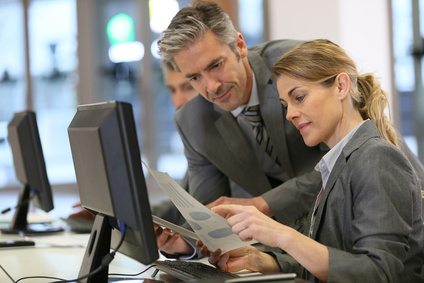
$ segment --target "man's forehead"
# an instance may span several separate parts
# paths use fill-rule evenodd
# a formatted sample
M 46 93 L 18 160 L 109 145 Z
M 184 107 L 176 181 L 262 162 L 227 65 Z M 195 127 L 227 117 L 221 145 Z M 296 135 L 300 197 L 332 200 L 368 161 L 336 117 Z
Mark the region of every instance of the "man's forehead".
M 218 41 L 216 37 L 212 32 L 208 32 L 200 39 L 190 44 L 190 45 L 176 53 L 174 56 L 174 60 L 176 64 L 182 73 L 187 77 L 187 74 L 197 73 L 205 69 L 212 63 L 222 57 L 224 47 L 229 47 L 229 46 Z
M 174 57 L 177 65 L 182 74 L 186 76 L 188 72 L 189 73 L 199 72 L 206 68 L 214 59 L 214 55 L 211 51 L 192 53 L 190 51 L 186 52 L 181 51 Z

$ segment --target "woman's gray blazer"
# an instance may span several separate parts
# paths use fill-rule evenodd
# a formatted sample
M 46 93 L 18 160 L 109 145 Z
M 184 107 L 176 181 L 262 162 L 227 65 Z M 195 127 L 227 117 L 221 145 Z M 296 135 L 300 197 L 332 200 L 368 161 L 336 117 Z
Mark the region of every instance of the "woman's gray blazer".
M 317 210 L 312 238 L 328 247 L 329 253 L 329 267 L 328 282 L 424 282 L 421 268 L 423 261 L 423 222 L 421 216 L 421 186 L 414 168 L 402 152 L 382 139 L 373 121 L 369 120 L 360 127 L 342 151 L 331 173 L 319 206 Z M 288 255 L 276 255 L 283 272 L 293 271 L 305 278 L 314 278 Z M 310 226 L 310 216 L 305 226 L 305 234 Z

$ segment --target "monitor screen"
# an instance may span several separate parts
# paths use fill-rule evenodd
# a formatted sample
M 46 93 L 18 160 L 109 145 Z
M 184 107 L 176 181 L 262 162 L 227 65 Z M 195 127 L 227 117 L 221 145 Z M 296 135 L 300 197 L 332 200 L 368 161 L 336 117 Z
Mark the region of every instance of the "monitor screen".
M 32 110 L 16 113 L 8 126 L 8 140 L 12 151 L 14 166 L 17 178 L 23 186 L 20 192 L 18 201 L 15 212 L 10 227 L 1 229 L 5 233 L 25 233 L 23 234 L 35 233 L 54 232 L 63 230 L 60 228 L 54 227 L 48 224 L 28 224 L 27 218 L 28 210 L 30 203 L 46 212 L 51 211 L 54 207 L 51 187 L 47 175 L 46 168 L 35 114 Z
M 111 101 L 101 103 L 78 106 L 77 111 L 69 127 L 68 132 L 79 192 L 81 205 L 96 215 L 88 246 L 80 270 L 80 276 L 84 276 L 99 267 L 99 263 L 105 255 L 109 253 L 110 249 L 116 247 L 122 238 L 120 222 L 125 224 L 126 230 L 122 244 L 118 251 L 144 264 L 150 264 L 158 258 L 158 252 L 151 214 L 146 185 L 142 169 L 140 152 L 132 108 L 129 103 Z M 107 267 L 101 272 L 97 273 L 91 277 L 92 282 L 107 282 Z

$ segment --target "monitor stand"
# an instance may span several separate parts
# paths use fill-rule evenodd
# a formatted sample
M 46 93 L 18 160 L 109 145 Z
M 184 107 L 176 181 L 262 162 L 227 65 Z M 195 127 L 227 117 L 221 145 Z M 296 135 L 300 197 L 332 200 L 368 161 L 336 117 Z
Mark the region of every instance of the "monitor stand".
M 78 278 L 82 277 L 97 269 L 101 264 L 104 257 L 110 252 L 111 238 L 111 233 L 112 227 L 109 222 L 109 218 L 101 214 L 97 214 L 94 221 L 93 226 L 81 266 Z M 108 265 L 101 270 L 92 276 L 79 281 L 85 283 L 99 283 L 108 282 Z
M 110 218 L 101 214 L 96 214 L 96 215 L 91 232 L 79 273 L 78 278 L 83 277 L 97 269 L 101 264 L 105 256 L 110 253 L 111 247 L 112 233 L 113 225 L 111 225 Z M 122 277 L 116 276 L 108 278 L 108 266 L 106 266 L 95 274 L 87 278 L 77 281 L 84 283 L 111 283 L 130 282 L 151 283 L 158 282 L 162 283 L 164 282 L 153 278 L 134 278 L 123 275 Z
M 21 191 L 19 197 L 17 206 L 13 217 L 10 226 L 5 228 L 1 229 L 2 233 L 7 234 L 43 234 L 59 232 L 63 231 L 63 228 L 53 226 L 49 224 L 43 223 L 39 223 L 29 224 L 27 219 L 30 200 L 30 194 L 31 190 L 30 186 L 26 185 Z

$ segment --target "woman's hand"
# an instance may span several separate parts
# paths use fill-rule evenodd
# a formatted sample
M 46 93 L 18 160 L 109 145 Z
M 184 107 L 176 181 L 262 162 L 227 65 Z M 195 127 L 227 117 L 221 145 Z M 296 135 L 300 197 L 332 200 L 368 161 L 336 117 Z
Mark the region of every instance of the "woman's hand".
M 234 272 L 239 271 L 244 269 L 256 272 L 268 273 L 275 272 L 281 272 L 278 264 L 274 258 L 271 255 L 261 252 L 252 246 L 247 246 L 233 250 L 223 254 L 220 249 L 213 252 L 209 251 L 205 245 L 199 240 L 198 240 L 196 244 L 200 249 L 202 255 L 210 257 L 208 258 L 209 263 L 229 272 Z
M 262 213 L 256 208 L 252 206 L 230 205 L 218 205 L 220 206 L 213 207 L 212 210 L 223 217 L 226 218 L 228 223 L 231 227 L 233 232 L 237 234 L 244 241 L 256 240 L 270 247 L 279 247 L 284 249 L 285 237 L 292 233 L 293 229 L 279 223 Z

